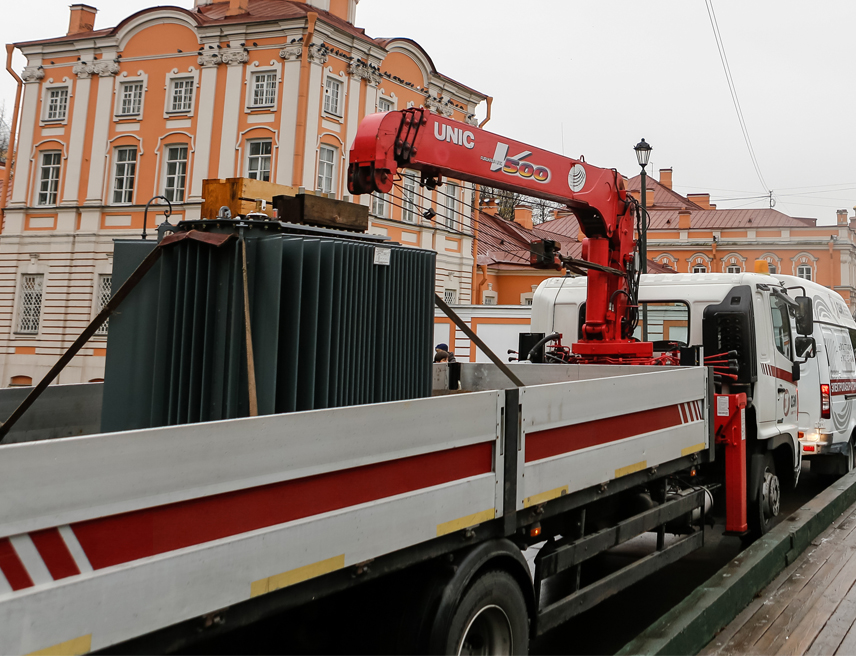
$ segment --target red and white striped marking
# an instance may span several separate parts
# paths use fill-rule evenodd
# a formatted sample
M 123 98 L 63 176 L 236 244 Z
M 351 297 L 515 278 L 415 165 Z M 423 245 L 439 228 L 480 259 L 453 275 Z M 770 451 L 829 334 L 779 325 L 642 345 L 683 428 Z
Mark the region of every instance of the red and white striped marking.
M 682 423 L 685 424 L 697 421 L 701 421 L 704 419 L 703 414 L 703 407 L 701 399 L 696 401 L 685 403 L 679 405 Z
M 15 591 L 87 572 L 92 572 L 92 568 L 75 535 L 70 526 L 66 525 L 58 528 L 52 528 L 4 538 L 0 538 L 0 593 Z

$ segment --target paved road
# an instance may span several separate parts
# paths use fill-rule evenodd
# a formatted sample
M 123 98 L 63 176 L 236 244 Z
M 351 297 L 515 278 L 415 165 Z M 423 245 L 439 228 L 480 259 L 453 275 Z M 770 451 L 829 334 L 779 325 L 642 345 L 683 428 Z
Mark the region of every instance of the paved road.
M 740 539 L 723 535 L 723 518 L 719 517 L 715 528 L 707 530 L 705 547 L 618 594 L 532 643 L 529 650 L 534 654 L 612 654 L 679 602 L 741 551 Z M 379 646 L 367 636 L 392 633 L 393 627 L 384 624 L 384 618 L 393 615 L 378 598 L 394 602 L 395 595 L 378 594 L 373 604 L 360 601 L 331 607 L 322 603 L 313 608 L 287 613 L 198 646 L 186 653 L 205 654 L 279 654 L 382 653 L 395 650 Z M 609 572 L 651 551 L 655 537 L 646 534 L 601 557 L 595 566 Z M 830 482 L 804 471 L 798 490 L 783 498 L 781 521 L 822 490 Z

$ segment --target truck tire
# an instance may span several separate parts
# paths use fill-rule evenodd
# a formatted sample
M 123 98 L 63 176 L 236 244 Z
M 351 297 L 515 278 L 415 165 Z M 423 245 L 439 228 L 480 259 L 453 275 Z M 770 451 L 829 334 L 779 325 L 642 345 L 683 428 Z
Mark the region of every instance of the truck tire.
M 528 654 L 529 622 L 527 606 L 523 593 L 513 576 L 504 571 L 492 570 L 480 575 L 467 589 L 457 606 L 449 624 L 443 653 L 456 655 L 475 654 Z
M 755 496 L 749 507 L 749 523 L 750 535 L 754 538 L 760 537 L 769 531 L 773 524 L 773 520 L 778 516 L 780 509 L 781 488 L 772 453 L 767 452 L 764 458 L 764 466 L 756 483 L 758 487 Z

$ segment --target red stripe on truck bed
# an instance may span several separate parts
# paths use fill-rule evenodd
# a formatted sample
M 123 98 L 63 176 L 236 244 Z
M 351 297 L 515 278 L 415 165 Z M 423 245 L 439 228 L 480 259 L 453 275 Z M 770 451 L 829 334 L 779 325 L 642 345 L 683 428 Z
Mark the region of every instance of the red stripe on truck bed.
M 95 570 L 340 509 L 491 472 L 493 468 L 493 443 L 489 442 L 385 462 L 145 509 L 73 524 L 72 529 Z
M 661 408 L 633 413 L 530 433 L 526 435 L 525 459 L 527 463 L 591 447 L 610 443 L 645 433 L 678 426 L 683 424 L 678 404 Z
M 0 568 L 9 584 L 14 591 L 33 586 L 33 582 L 20 559 L 9 538 L 0 538 Z
M 50 528 L 30 533 L 31 538 L 54 580 L 80 574 L 80 571 L 58 529 Z

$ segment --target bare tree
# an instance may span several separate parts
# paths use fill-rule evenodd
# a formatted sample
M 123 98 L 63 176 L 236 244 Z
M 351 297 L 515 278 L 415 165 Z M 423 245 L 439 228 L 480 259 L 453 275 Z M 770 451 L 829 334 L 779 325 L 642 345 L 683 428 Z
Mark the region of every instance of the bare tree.
M 0 161 L 4 161 L 7 160 L 7 154 L 9 145 L 11 128 L 11 118 L 8 111 L 7 112 L 5 101 L 0 106 Z
M 533 225 L 537 225 L 554 218 L 556 210 L 564 208 L 562 204 L 490 187 L 481 187 L 480 200 L 482 204 L 490 200 L 495 200 L 498 208 L 497 212 L 499 216 L 507 220 L 514 220 L 515 208 L 519 205 L 526 205 L 532 208 Z

